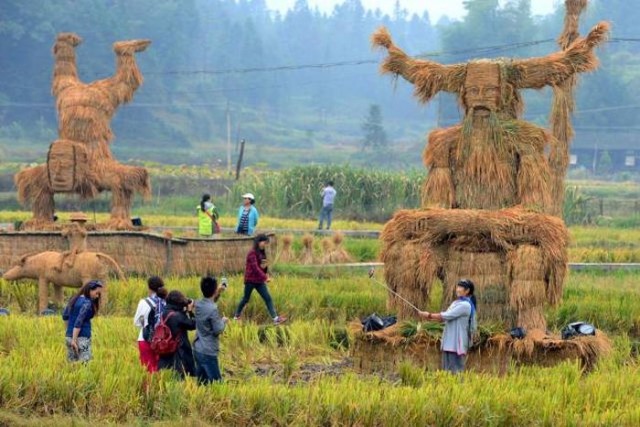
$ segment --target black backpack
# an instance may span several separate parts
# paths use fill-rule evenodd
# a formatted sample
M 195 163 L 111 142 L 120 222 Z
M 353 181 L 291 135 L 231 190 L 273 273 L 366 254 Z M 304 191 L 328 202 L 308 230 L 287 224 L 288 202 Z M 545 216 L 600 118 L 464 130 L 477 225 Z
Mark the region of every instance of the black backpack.
M 156 318 L 155 307 L 152 303 L 149 298 L 144 298 L 145 302 L 149 305 L 151 309 L 147 316 L 146 324 L 143 328 L 142 333 L 143 338 L 145 341 L 150 343 L 152 340 L 155 327 L 155 316 Z

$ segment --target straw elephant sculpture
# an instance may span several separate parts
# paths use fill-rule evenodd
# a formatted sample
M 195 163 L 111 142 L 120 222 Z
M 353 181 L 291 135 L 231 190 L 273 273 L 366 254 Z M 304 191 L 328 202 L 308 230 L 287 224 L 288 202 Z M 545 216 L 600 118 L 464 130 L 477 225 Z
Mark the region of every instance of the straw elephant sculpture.
M 86 199 L 91 199 L 101 192 L 108 191 L 112 192 L 111 216 L 106 228 L 115 229 L 131 229 L 130 211 L 134 194 L 139 193 L 146 197 L 150 195 L 150 178 L 145 168 L 120 164 L 112 155 L 109 144 L 113 138 L 110 122 L 118 106 L 131 101 L 134 93 L 143 80 L 135 59 L 135 53 L 144 51 L 151 41 L 137 40 L 116 42 L 113 46 L 117 60 L 116 73 L 111 77 L 84 84 L 78 77 L 75 48 L 83 41 L 74 33 L 59 33 L 53 48 L 55 62 L 51 94 L 55 95 L 59 121 L 59 138 L 50 145 L 46 164 L 22 170 L 15 177 L 19 201 L 32 206 L 33 218 L 25 223 L 25 228 L 40 229 L 51 228 L 54 214 L 54 193 L 75 193 Z
M 567 265 L 568 231 L 560 218 L 572 131 L 569 117 L 573 108 L 573 95 L 576 74 L 594 70 L 598 64 L 593 50 L 605 41 L 609 28 L 608 23 L 600 22 L 582 39 L 577 32 L 578 20 L 587 0 L 568 0 L 563 34 L 559 39 L 561 50 L 541 58 L 475 60 L 464 64 L 444 65 L 428 60 L 412 58 L 395 45 L 386 28 L 380 28 L 372 37 L 373 46 L 385 49 L 388 54 L 381 66 L 381 72 L 401 77 L 414 85 L 416 98 L 425 103 L 442 90 L 456 94 L 464 112 L 462 123 L 453 127 L 431 131 L 423 156 L 428 174 L 422 190 L 422 210 L 401 210 L 386 224 L 381 237 L 383 244 L 381 257 L 385 264 L 385 278 L 390 288 L 424 307 L 428 301 L 432 283 L 439 278 L 444 285 L 445 302 L 455 295 L 455 284 L 463 277 L 475 281 L 480 320 L 499 322 L 508 327 L 520 326 L 530 329 L 546 329 L 543 307 L 560 301 Z M 521 89 L 539 89 L 550 85 L 554 93 L 551 121 L 551 132 L 521 119 L 523 108 Z M 390 294 L 389 305 L 403 317 L 411 315 L 411 311 Z
M 110 267 L 116 272 L 120 280 L 126 280 L 123 272 L 115 260 L 106 254 L 95 252 L 82 252 L 75 255 L 74 263 L 70 266 L 64 263 L 64 254 L 60 252 L 48 251 L 35 254 L 28 254 L 21 257 L 18 263 L 3 274 L 3 280 L 14 281 L 25 279 L 38 280 L 38 312 L 40 313 L 47 308 L 49 299 L 48 290 L 49 283 L 53 284 L 54 290 L 54 301 L 60 307 L 63 302 L 63 296 L 62 287 L 69 287 L 78 288 L 91 280 L 100 279 L 105 285 L 102 295 L 103 304 L 106 303 L 108 286 L 106 284 Z

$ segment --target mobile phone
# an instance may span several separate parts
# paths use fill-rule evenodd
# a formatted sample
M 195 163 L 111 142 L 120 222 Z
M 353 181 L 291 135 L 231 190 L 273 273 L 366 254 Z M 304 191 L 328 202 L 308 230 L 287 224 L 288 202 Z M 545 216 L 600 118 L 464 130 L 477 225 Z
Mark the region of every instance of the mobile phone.
M 226 277 L 222 277 L 221 280 L 221 286 L 226 289 L 228 286 L 227 278 Z

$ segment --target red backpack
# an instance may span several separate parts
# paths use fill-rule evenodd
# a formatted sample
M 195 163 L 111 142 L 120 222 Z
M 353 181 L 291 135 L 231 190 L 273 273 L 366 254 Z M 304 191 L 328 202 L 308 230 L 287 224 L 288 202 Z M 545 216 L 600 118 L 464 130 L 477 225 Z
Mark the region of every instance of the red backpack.
M 162 315 L 160 321 L 154 330 L 152 339 L 150 345 L 151 349 L 157 354 L 161 356 L 175 353 L 180 343 L 179 337 L 174 337 L 172 334 L 170 329 L 166 323 L 167 321 L 176 312 L 170 312 L 166 317 Z

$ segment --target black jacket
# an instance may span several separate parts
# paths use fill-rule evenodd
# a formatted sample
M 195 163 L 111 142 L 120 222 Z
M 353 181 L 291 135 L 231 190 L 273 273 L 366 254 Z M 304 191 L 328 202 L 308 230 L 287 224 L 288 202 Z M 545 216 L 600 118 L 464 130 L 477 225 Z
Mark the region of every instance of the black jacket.
M 184 312 L 182 307 L 178 307 L 168 303 L 163 314 L 163 318 L 166 319 L 170 312 L 176 313 L 168 319 L 166 323 L 174 337 L 179 337 L 180 343 L 176 352 L 172 354 L 160 356 L 158 366 L 159 369 L 174 369 L 182 377 L 188 375 L 195 376 L 195 365 L 191 345 L 186 331 L 195 330 L 195 321 L 191 313 L 188 314 Z

